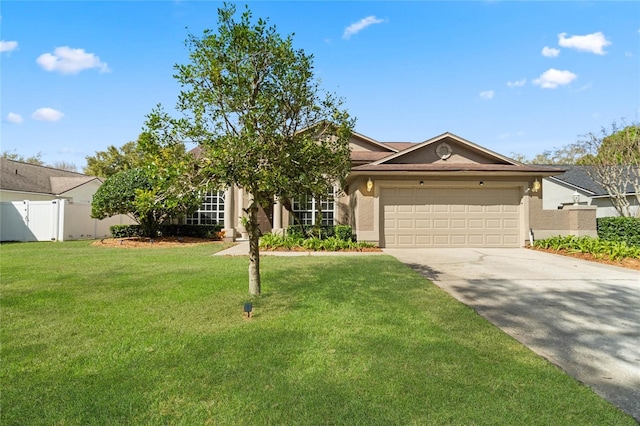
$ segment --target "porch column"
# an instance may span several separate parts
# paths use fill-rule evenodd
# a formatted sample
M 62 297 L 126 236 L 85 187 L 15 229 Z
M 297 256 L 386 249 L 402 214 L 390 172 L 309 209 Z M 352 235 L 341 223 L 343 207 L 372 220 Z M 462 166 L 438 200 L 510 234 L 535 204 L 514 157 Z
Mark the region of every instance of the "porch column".
M 245 228 L 240 219 L 247 216 L 245 210 L 245 204 L 247 199 L 249 195 L 244 188 L 239 188 L 238 217 L 238 226 L 237 231 L 241 234 L 241 238 L 244 240 L 248 239 L 248 233 Z
M 273 208 L 273 226 L 272 233 L 278 235 L 284 235 L 284 230 L 282 227 L 282 205 L 279 199 L 278 200 L 277 196 Z
M 234 204 L 234 189 L 232 185 L 225 190 L 224 211 L 224 228 L 223 230 L 225 234 L 224 241 L 227 242 L 231 242 L 235 241 L 235 231 L 233 218 Z

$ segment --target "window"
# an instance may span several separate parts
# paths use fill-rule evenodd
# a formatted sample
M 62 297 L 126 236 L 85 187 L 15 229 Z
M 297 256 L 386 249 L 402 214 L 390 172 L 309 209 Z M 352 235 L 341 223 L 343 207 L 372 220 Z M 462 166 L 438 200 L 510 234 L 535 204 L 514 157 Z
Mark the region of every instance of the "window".
M 303 225 L 313 225 L 316 223 L 316 219 L 321 212 L 322 216 L 321 225 L 333 225 L 334 223 L 335 212 L 334 191 L 332 189 L 328 196 L 318 200 L 310 196 L 304 196 L 297 200 L 292 200 L 292 210 L 298 217 Z M 291 220 L 293 224 L 295 219 L 292 216 Z
M 186 224 L 199 225 L 206 225 L 217 224 L 224 225 L 224 191 L 211 191 L 206 194 L 204 201 L 198 210 L 186 218 Z

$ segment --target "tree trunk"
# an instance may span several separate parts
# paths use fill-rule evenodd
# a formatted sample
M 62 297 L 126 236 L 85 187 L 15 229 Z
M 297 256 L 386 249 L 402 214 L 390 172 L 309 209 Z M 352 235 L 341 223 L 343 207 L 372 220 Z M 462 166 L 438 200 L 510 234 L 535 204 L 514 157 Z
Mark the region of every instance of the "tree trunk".
M 252 202 L 248 210 L 249 216 L 249 220 L 246 226 L 247 231 L 249 235 L 249 293 L 252 295 L 260 295 L 261 291 L 260 268 L 259 240 L 260 234 L 258 219 L 258 208 L 256 202 Z

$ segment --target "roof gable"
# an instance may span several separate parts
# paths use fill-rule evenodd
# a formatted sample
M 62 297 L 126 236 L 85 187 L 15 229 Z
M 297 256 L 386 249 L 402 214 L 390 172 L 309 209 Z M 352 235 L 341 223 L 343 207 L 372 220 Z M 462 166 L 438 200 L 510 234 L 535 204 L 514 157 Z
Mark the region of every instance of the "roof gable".
M 389 164 L 438 164 L 440 163 L 449 165 L 454 164 L 489 164 L 512 165 L 521 165 L 515 161 L 448 132 L 428 140 L 410 147 L 373 163 L 374 165 Z

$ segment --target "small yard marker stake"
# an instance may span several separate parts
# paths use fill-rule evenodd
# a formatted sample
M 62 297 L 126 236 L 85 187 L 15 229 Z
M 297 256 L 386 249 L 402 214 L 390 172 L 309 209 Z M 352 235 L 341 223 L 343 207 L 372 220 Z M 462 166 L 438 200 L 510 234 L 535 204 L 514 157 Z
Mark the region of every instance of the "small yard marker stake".
M 249 318 L 251 317 L 252 307 L 252 303 L 245 303 L 244 306 L 244 311 L 247 315 L 247 318 Z

